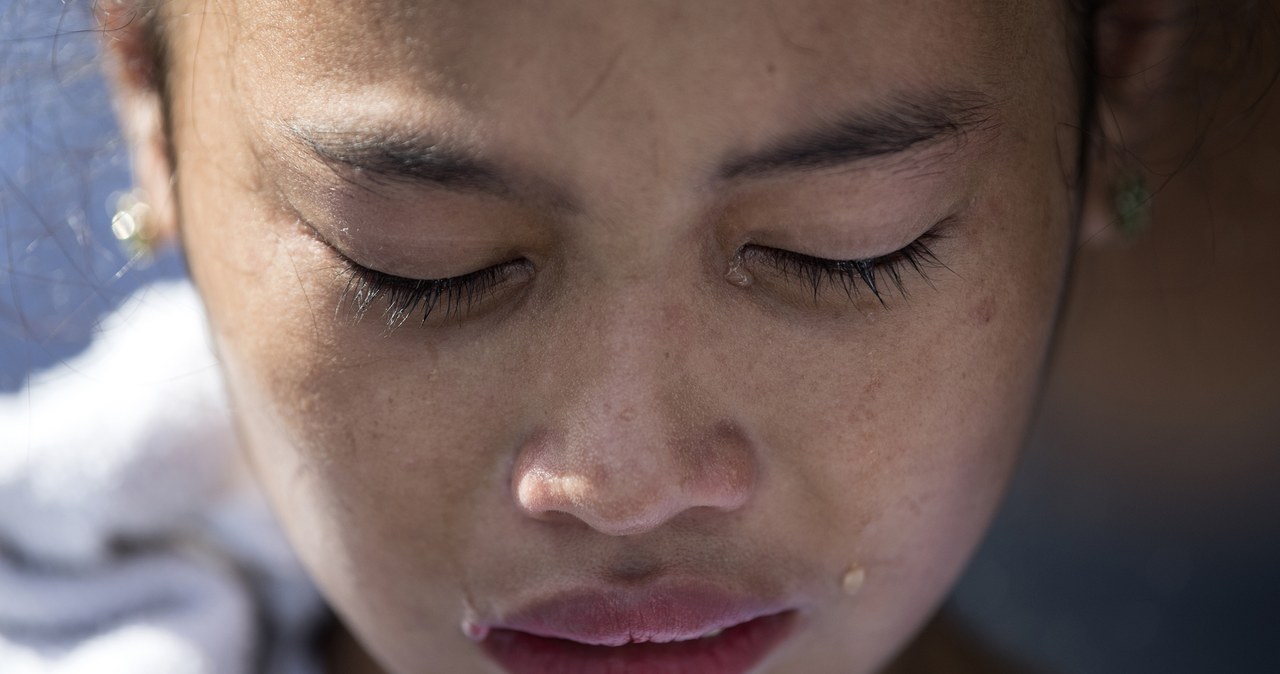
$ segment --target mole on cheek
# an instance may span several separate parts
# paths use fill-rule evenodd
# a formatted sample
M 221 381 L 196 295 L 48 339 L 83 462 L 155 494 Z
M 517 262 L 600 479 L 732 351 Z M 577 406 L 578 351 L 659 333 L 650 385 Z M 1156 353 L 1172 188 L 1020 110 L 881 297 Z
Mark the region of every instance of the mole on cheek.
M 974 308 L 972 314 L 977 325 L 984 325 L 989 324 L 996 312 L 996 304 L 993 297 L 987 296 L 977 303 Z

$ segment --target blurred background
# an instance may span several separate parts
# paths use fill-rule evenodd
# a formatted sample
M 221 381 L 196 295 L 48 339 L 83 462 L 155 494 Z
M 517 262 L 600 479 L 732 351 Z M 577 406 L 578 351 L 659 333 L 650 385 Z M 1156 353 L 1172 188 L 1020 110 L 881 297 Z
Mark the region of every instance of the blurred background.
M 120 249 L 109 231 L 114 192 L 131 189 L 128 162 L 97 61 L 97 35 L 90 31 L 89 2 L 0 0 L 0 393 L 16 391 L 30 372 L 48 368 L 83 349 L 102 315 L 136 289 L 158 279 L 184 275 L 177 253 L 170 251 L 145 269 L 138 269 Z
M 1280 61 L 1268 56 L 1264 39 L 1254 69 L 1220 86 L 1198 90 L 1193 128 L 1211 128 L 1191 162 L 1169 157 L 1149 228 L 1135 238 L 1084 245 L 1044 405 L 1007 503 L 952 600 L 953 607 L 1001 648 L 1062 674 L 1203 673 L 1280 674 L 1280 263 L 1280 92 L 1268 90 Z M 141 267 L 118 249 L 109 231 L 111 194 L 129 188 L 128 166 L 94 56 L 96 45 L 83 4 L 0 0 L 0 394 L 18 391 L 30 373 L 58 366 L 86 346 L 103 314 L 152 281 L 183 276 L 182 260 L 172 251 Z

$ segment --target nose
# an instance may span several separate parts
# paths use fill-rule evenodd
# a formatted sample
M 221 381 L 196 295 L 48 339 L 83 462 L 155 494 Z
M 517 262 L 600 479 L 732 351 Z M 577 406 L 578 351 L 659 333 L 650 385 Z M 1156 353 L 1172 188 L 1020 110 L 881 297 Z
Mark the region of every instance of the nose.
M 612 302 L 613 309 L 597 312 L 591 328 L 569 332 L 570 338 L 553 346 L 557 376 L 543 380 L 539 390 L 542 424 L 517 450 L 510 487 L 518 509 L 528 517 L 550 522 L 577 522 L 611 536 L 639 535 L 656 529 L 682 514 L 697 510 L 704 513 L 736 511 L 748 503 L 757 483 L 759 456 L 743 421 L 736 419 L 726 391 L 735 389 L 718 380 L 726 371 L 707 363 L 722 362 L 695 348 L 713 348 L 718 341 L 705 334 L 706 327 L 698 322 L 701 313 L 637 303 Z
M 591 419 L 584 419 L 564 431 L 543 433 L 520 449 L 511 485 L 518 507 L 526 516 L 545 521 L 575 520 L 603 534 L 614 536 L 635 535 L 653 531 L 687 510 L 700 509 L 728 512 L 747 504 L 756 479 L 755 463 L 747 440 L 735 425 L 724 421 L 684 433 L 664 427 L 656 410 L 642 411 L 631 405 L 618 409 L 606 401 L 596 399 Z

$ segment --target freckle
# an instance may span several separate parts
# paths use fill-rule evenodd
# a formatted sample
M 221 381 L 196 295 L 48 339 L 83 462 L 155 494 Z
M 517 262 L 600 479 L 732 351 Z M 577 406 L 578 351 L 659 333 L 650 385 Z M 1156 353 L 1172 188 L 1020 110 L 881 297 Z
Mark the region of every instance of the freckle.
M 973 312 L 974 319 L 978 325 L 985 325 L 990 323 L 995 314 L 996 309 L 994 298 L 987 296 L 976 305 Z
M 766 73 L 771 75 L 776 72 L 776 64 L 770 61 L 766 66 Z
M 879 391 L 882 387 L 882 382 L 879 376 L 872 376 L 867 382 L 864 388 L 864 392 L 869 398 L 873 398 Z

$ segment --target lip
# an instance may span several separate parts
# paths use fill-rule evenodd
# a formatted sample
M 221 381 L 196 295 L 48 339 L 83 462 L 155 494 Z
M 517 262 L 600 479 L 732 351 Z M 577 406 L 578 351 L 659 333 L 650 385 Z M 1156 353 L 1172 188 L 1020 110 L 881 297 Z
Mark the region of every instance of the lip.
M 562 594 L 520 610 L 498 622 L 476 625 L 475 636 L 481 637 L 481 649 L 511 674 L 586 674 L 602 672 L 613 674 L 746 674 L 791 634 L 798 614 L 796 607 L 769 600 L 737 596 L 710 587 L 672 587 L 610 591 L 581 591 Z

